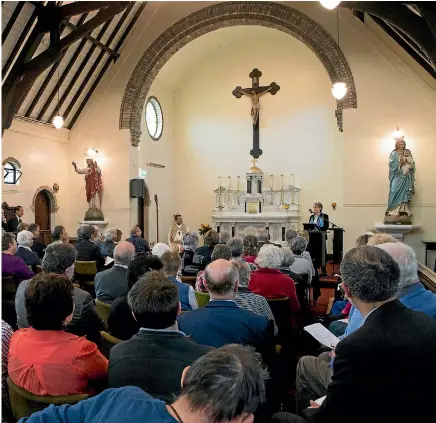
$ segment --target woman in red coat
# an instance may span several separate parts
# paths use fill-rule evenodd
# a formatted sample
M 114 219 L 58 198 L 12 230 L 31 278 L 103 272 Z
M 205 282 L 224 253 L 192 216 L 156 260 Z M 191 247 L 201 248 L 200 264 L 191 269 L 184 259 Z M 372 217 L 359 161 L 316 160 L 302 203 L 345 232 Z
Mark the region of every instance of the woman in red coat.
M 288 276 L 281 273 L 279 269 L 282 265 L 283 259 L 283 254 L 280 248 L 270 244 L 265 244 L 260 250 L 255 262 L 259 267 L 259 269 L 251 273 L 251 277 L 249 285 L 249 290 L 254 293 L 261 295 L 266 298 L 279 298 L 288 297 L 290 301 L 291 312 L 298 312 L 300 309 L 300 305 L 298 300 L 294 281 Z

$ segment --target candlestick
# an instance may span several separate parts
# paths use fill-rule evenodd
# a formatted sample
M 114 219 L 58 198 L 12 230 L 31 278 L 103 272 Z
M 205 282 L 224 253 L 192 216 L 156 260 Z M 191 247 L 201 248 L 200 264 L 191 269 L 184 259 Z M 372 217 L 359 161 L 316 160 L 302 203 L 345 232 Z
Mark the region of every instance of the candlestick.
M 237 190 L 239 193 L 240 187 L 240 176 L 237 176 Z
M 270 187 L 272 193 L 273 190 L 273 176 L 274 175 L 270 174 Z
M 228 180 L 228 191 L 230 191 L 230 184 L 231 178 L 229 175 Z
M 218 189 L 218 205 L 221 206 L 221 178 L 219 175 L 218 180 L 218 184 L 219 182 Z
M 284 175 L 281 175 L 281 190 L 283 190 L 283 179 Z

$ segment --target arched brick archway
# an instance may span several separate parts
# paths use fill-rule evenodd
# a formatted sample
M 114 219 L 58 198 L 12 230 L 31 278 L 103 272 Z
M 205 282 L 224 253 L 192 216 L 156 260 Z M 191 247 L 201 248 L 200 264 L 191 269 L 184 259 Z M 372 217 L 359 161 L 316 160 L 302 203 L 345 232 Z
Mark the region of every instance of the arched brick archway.
M 130 129 L 132 145 L 137 146 L 141 135 L 141 121 L 142 111 L 152 82 L 165 63 L 179 50 L 188 43 L 202 35 L 221 28 L 242 25 L 254 25 L 272 28 L 288 33 L 302 42 L 314 52 L 325 68 L 333 84 L 339 80 L 346 82 L 348 89 L 346 97 L 342 100 L 337 102 L 336 116 L 339 130 L 343 131 L 343 109 L 357 107 L 356 91 L 351 70 L 344 55 L 332 37 L 317 23 L 302 13 L 294 9 L 277 3 L 243 1 L 245 2 L 224 2 L 200 10 L 182 19 L 167 30 L 149 47 L 140 60 L 130 78 L 125 91 L 120 112 L 119 129 Z
M 41 186 L 35 191 L 32 202 L 31 207 L 32 212 L 35 212 L 35 202 L 38 195 L 41 191 L 45 191 L 50 201 L 50 209 L 51 213 L 55 213 L 58 211 L 59 207 L 55 192 L 54 193 L 53 189 L 47 186 Z

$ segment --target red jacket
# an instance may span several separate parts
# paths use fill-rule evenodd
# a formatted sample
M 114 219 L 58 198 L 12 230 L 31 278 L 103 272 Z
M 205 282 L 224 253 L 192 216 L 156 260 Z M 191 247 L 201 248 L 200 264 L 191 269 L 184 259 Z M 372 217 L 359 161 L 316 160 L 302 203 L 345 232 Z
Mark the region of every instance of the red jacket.
M 288 276 L 283 274 L 277 269 L 261 268 L 251 273 L 249 285 L 249 290 L 266 298 L 279 298 L 288 297 L 290 300 L 291 312 L 298 312 L 300 309 L 300 305 L 298 300 L 294 281 Z

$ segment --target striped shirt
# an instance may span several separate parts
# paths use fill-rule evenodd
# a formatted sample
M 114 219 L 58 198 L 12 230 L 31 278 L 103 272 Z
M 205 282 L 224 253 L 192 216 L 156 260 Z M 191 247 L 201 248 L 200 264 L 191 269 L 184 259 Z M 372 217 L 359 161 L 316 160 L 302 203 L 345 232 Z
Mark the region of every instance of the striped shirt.
M 9 399 L 8 388 L 6 383 L 6 379 L 8 375 L 8 358 L 9 346 L 13 331 L 10 325 L 3 320 L 1 322 L 2 344 L 2 405 L 3 411 L 7 410 L 10 415 L 10 404 Z M 3 412 L 3 421 L 7 421 L 5 414 Z
M 252 293 L 247 288 L 239 287 L 237 294 L 236 292 L 235 302 L 243 309 L 251 311 L 255 313 L 267 316 L 271 320 L 273 321 L 274 327 L 274 335 L 276 336 L 278 332 L 278 329 L 271 309 L 266 299 L 260 295 Z

